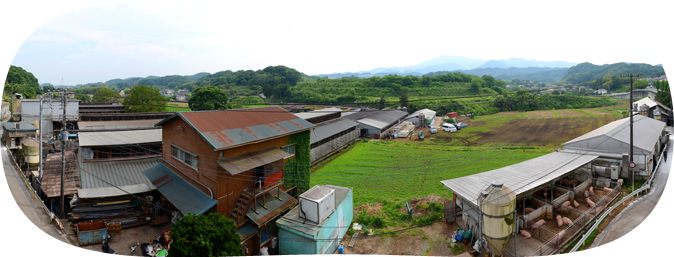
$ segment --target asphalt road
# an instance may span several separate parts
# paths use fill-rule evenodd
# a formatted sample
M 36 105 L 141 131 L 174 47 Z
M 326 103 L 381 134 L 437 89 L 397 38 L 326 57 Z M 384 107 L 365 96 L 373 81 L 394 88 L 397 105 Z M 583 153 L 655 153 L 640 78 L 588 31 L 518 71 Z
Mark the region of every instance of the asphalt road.
M 671 194 L 674 186 L 674 161 L 671 154 L 667 162 L 663 162 L 653 182 L 653 186 L 650 193 L 633 203 L 619 214 L 604 230 L 597 238 L 585 255 L 590 257 L 619 256 L 651 256 L 659 235 L 661 220 L 658 216 L 658 207 L 669 202 L 669 194 Z M 669 148 L 671 153 L 671 145 Z
M 2 252 L 2 257 L 21 256 L 39 256 L 43 257 L 50 256 L 66 257 L 81 256 L 78 250 L 51 224 L 49 218 L 34 200 L 12 162 L 4 145 L 0 141 L 0 248 Z

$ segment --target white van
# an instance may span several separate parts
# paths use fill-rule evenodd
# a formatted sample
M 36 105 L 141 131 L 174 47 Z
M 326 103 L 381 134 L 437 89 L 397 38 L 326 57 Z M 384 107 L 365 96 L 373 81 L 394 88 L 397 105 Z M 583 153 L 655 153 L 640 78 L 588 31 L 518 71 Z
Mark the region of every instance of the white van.
M 457 130 L 452 124 L 448 123 L 443 123 L 442 125 L 442 129 L 443 131 L 452 132 L 456 132 Z

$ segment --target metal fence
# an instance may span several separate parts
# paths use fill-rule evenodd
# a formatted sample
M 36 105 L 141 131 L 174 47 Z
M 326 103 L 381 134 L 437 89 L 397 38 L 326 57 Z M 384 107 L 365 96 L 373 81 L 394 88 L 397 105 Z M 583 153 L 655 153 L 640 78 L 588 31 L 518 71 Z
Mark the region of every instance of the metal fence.
M 527 230 L 534 238 L 544 243 L 529 252 L 522 252 L 525 249 L 517 248 L 518 256 L 537 256 L 550 255 L 560 250 L 560 247 L 566 244 L 577 234 L 582 231 L 585 226 L 589 224 L 591 220 L 604 210 L 606 209 L 606 205 L 615 199 L 621 191 L 621 185 L 615 184 L 613 191 L 601 197 L 596 195 L 592 197 L 596 200 L 595 206 L 583 212 L 573 209 L 569 209 L 570 216 L 576 216 L 571 225 L 563 225 L 563 229 L 558 232 L 549 229 L 544 226 L 540 226 L 535 230 Z M 503 253 L 503 256 L 511 257 L 515 257 L 513 249 L 506 248 Z M 553 207 L 556 210 L 561 207 L 561 204 Z M 533 221 L 529 221 L 529 226 L 537 220 Z M 553 222 L 557 222 L 553 218 Z
M 658 163 L 652 174 L 644 185 L 640 188 L 634 191 L 628 195 L 622 198 L 622 200 L 618 202 L 613 205 L 598 218 L 593 226 L 583 235 L 579 241 L 569 252 L 573 252 L 577 251 L 580 247 L 584 245 L 585 241 L 597 227 L 598 227 L 602 220 L 612 213 L 614 209 L 625 202 L 626 200 L 631 199 L 635 196 L 637 196 L 644 191 L 650 189 L 650 187 L 654 177 L 656 176 L 663 157 L 664 151 L 658 160 Z

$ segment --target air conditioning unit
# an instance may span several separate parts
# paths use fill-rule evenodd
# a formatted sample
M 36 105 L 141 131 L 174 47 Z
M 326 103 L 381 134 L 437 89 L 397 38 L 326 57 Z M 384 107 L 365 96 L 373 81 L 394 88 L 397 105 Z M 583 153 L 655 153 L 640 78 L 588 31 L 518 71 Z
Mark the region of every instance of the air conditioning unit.
M 324 186 L 315 186 L 299 196 L 299 214 L 300 218 L 319 224 L 329 217 L 335 209 L 335 190 Z
M 610 170 L 611 172 L 610 177 L 612 180 L 616 180 L 619 179 L 620 171 L 620 167 L 618 166 L 610 166 Z

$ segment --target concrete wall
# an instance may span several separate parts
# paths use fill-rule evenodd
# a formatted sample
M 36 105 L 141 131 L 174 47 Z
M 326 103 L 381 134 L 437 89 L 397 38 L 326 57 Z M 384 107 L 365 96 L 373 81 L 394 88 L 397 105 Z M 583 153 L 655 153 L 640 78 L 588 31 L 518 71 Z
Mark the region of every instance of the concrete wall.
M 290 229 L 279 226 L 279 255 L 298 255 L 321 254 L 332 254 L 337 250 L 340 240 L 344 237 L 348 229 L 353 220 L 353 190 L 350 190 L 346 197 L 336 209 L 321 225 L 321 227 L 316 235 L 309 235 Z
M 353 131 L 322 145 L 318 147 L 314 148 L 310 150 L 311 156 L 311 162 L 313 163 L 317 160 L 322 158 L 330 154 L 334 151 L 352 142 L 358 138 L 360 131 L 357 129 Z

